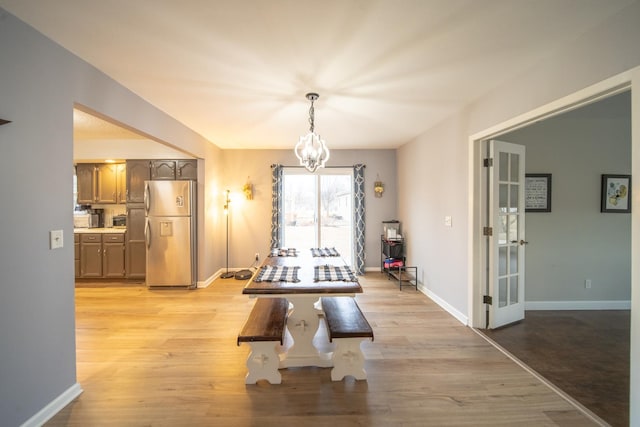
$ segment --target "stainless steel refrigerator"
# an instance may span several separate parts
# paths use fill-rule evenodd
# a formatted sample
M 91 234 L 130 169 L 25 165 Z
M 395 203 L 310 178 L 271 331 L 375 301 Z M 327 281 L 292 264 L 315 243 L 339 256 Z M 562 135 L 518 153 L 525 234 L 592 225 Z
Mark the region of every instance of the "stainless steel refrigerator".
M 197 271 L 196 218 L 196 183 L 192 181 L 145 181 L 145 192 L 144 199 L 146 216 L 145 235 L 147 249 L 146 254 L 146 283 L 148 287 L 182 287 L 195 288 Z

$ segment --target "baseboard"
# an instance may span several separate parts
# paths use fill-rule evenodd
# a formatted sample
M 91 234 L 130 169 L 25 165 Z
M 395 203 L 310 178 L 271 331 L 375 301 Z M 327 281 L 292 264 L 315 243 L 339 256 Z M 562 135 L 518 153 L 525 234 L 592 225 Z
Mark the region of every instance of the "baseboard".
M 24 423 L 23 423 L 21 427 L 37 427 L 41 426 L 45 423 L 82 393 L 83 391 L 79 383 L 75 383 L 43 408 L 37 413 Z
M 203 281 L 198 281 L 197 284 L 197 288 L 206 288 L 221 274 L 220 271 L 218 271 Z
M 424 287 L 421 283 L 418 283 L 418 290 L 424 294 L 433 301 L 439 306 L 450 314 L 464 325 L 467 326 L 468 324 L 468 317 L 456 309 L 444 300 L 428 289 Z
M 631 301 L 606 300 L 604 301 L 531 301 L 525 302 L 525 310 L 541 310 L 539 311 L 546 310 L 631 310 Z

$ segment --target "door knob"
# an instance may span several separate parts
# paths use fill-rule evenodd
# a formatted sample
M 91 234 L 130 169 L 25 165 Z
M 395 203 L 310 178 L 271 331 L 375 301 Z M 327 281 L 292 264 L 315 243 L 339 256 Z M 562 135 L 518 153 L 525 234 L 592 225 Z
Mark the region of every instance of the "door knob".
M 511 241 L 511 243 L 519 243 L 521 245 L 525 245 L 529 243 L 529 242 L 522 239 L 520 241 L 514 240 Z

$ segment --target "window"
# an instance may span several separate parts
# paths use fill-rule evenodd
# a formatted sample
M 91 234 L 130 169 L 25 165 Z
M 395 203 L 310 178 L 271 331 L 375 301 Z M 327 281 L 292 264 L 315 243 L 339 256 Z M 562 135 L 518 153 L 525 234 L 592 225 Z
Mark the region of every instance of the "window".
M 325 169 L 312 175 L 302 169 L 296 168 L 285 168 L 283 174 L 283 216 L 284 220 L 283 247 L 291 247 L 300 250 L 307 250 L 313 247 L 335 247 L 349 265 L 353 265 L 353 168 L 339 168 Z

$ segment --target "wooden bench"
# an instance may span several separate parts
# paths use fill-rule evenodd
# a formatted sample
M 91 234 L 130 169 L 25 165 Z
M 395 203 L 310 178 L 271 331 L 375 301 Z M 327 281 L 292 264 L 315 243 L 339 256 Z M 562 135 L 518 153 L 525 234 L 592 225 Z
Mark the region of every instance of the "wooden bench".
M 339 381 L 349 374 L 358 380 L 366 379 L 366 372 L 364 368 L 364 356 L 359 345 L 366 339 L 374 340 L 373 330 L 353 297 L 322 297 L 321 302 L 330 342 L 335 342 L 336 346 L 332 355 L 333 367 L 331 374 L 332 381 Z
M 281 375 L 279 371 L 279 356 L 275 349 L 278 344 L 283 345 L 288 311 L 288 301 L 284 298 L 257 298 L 252 310 L 237 339 L 237 346 L 247 342 L 250 346 L 251 350 L 246 363 L 248 370 L 245 380 L 245 384 L 254 384 L 261 379 L 265 379 L 272 384 L 281 384 Z

